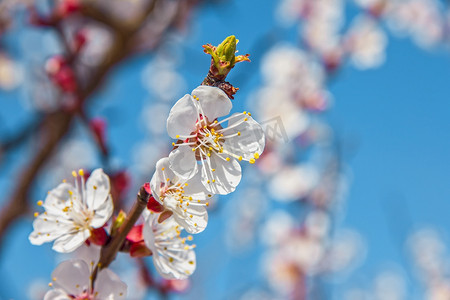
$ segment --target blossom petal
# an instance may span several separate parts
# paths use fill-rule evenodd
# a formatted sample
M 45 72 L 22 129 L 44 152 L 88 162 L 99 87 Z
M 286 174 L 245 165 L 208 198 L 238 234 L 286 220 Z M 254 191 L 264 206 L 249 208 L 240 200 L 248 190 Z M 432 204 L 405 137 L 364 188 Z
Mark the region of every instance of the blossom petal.
M 194 176 L 187 181 L 186 180 L 187 186 L 184 187 L 184 191 L 186 195 L 187 194 L 191 196 L 196 200 L 203 200 L 207 199 L 206 194 L 207 191 L 204 186 L 201 180 L 201 173 L 197 172 Z
M 97 228 L 101 227 L 109 220 L 112 215 L 114 207 L 113 202 L 111 195 L 108 195 L 108 197 L 106 201 L 99 207 L 95 210 L 93 219 L 92 220 L 90 224 L 93 228 Z
M 159 199 L 159 198 L 161 194 L 161 187 L 166 185 L 167 181 L 167 178 L 172 179 L 176 178 L 176 176 L 174 172 L 170 169 L 170 164 L 169 159 L 170 158 L 166 157 L 161 159 L 156 163 L 155 171 L 150 182 L 151 191 L 154 198 L 161 203 Z
M 158 215 L 154 214 L 150 214 L 145 222 L 143 232 L 144 240 L 147 247 L 153 251 L 153 262 L 158 272 L 166 279 L 184 279 L 194 272 L 196 265 L 195 253 L 192 248 L 183 243 L 182 239 L 178 237 L 179 231 L 184 229 L 178 225 L 174 219 L 175 218 L 170 218 L 161 223 L 157 223 Z
M 90 271 L 87 263 L 82 260 L 77 259 L 75 260 L 70 260 L 60 263 L 52 273 L 53 288 L 57 289 L 61 289 L 70 295 L 79 295 L 83 293 L 83 291 L 87 290 L 89 286 L 89 281 Z
M 96 280 L 95 285 L 94 292 L 97 293 L 96 299 L 109 299 L 113 300 L 120 299 L 126 299 L 127 291 L 127 285 L 123 282 L 120 279 L 115 273 L 108 269 L 104 269 L 100 271 Z
M 68 253 L 73 251 L 83 244 L 90 236 L 90 232 L 87 228 L 83 230 L 77 231 L 76 232 L 67 234 L 62 236 L 55 240 L 54 244 L 52 248 L 54 250 L 61 253 Z
M 29 239 L 32 244 L 36 245 L 40 245 L 46 242 L 52 241 L 60 237 L 73 228 L 73 225 L 71 224 L 64 223 L 62 218 L 60 218 L 57 223 L 57 219 L 41 214 L 34 220 L 33 225 L 34 231 L 29 235 Z
M 186 136 L 195 130 L 196 126 L 196 122 L 198 118 L 197 108 L 192 97 L 187 94 L 177 101 L 170 111 L 167 121 L 167 131 L 170 137 L 175 139 L 177 135 Z
M 202 169 L 202 182 L 206 189 L 210 192 L 214 194 L 220 194 L 224 195 L 233 192 L 239 183 L 241 179 L 241 167 L 239 163 L 234 159 L 227 160 L 223 159 L 217 155 L 212 155 L 211 157 L 207 157 L 203 162 Z M 213 168 L 216 171 L 212 171 Z
M 91 210 L 95 210 L 104 204 L 108 200 L 108 196 L 110 192 L 110 181 L 108 176 L 104 173 L 102 169 L 95 169 L 92 173 L 88 179 L 86 183 L 86 199 L 87 207 Z
M 200 86 L 192 91 L 192 95 L 198 97 L 201 108 L 201 112 L 207 117 L 210 122 L 218 118 L 229 114 L 231 110 L 232 106 L 231 100 L 228 97 L 220 88 L 208 86 Z
M 154 254 L 154 256 L 156 252 L 155 235 L 154 237 L 153 227 L 158 225 L 157 224 L 157 218 L 153 212 L 150 212 L 147 216 L 145 220 L 142 233 L 144 238 L 144 241 L 146 245 Z
M 153 255 L 153 261 L 156 268 L 160 275 L 167 279 L 185 279 L 189 276 L 195 271 L 196 265 L 196 256 L 194 250 L 184 250 L 184 244 L 179 243 L 172 245 L 173 249 L 171 252 L 171 257 L 175 258 L 171 263 L 166 256 Z
M 177 175 L 182 178 L 186 179 L 190 178 L 196 174 L 198 170 L 197 167 L 197 161 L 195 157 L 195 153 L 193 152 L 191 147 L 187 146 L 181 146 L 169 153 L 169 159 L 170 169 Z
M 55 289 L 57 290 L 51 290 L 46 293 L 44 297 L 44 300 L 71 300 L 71 299 L 67 294 L 67 293 L 60 289 Z
M 255 159 L 255 153 L 257 158 L 263 152 L 265 144 L 265 136 L 262 127 L 251 117 L 246 114 L 236 113 L 231 116 L 228 125 L 229 129 L 225 128 L 223 132 L 225 138 L 224 149 L 229 152 L 235 155 L 240 156 L 245 160 Z
M 194 234 L 202 232 L 206 228 L 208 220 L 208 214 L 206 209 L 204 205 L 198 205 L 194 199 L 189 206 L 184 205 L 184 206 L 179 205 L 178 202 L 173 199 L 166 198 L 165 205 L 174 213 L 173 216 L 175 220 L 180 226 L 184 227 L 187 232 Z
M 63 208 L 70 199 L 70 195 L 69 191 L 74 191 L 75 187 L 71 184 L 63 182 L 53 189 L 48 193 L 44 203 L 45 203 L 45 206 L 49 206 L 49 207 L 58 209 L 58 210 Z

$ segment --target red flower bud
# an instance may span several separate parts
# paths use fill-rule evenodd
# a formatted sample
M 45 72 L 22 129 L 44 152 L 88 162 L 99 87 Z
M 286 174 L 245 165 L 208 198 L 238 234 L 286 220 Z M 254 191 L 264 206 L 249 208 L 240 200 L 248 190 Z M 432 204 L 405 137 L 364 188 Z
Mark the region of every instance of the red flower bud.
M 144 241 L 140 241 L 142 242 L 133 243 L 130 248 L 130 256 L 133 257 L 143 257 L 152 255 L 152 251 L 146 247 Z
M 143 239 L 142 230 L 143 232 L 143 224 L 139 225 L 133 226 L 129 233 L 127 235 L 126 239 L 128 239 L 130 241 L 135 243 L 138 242 L 142 241 Z
M 57 55 L 49 59 L 46 63 L 45 68 L 48 73 L 51 80 L 64 91 L 69 92 L 74 92 L 77 87 L 75 75 L 71 67 L 67 63 L 66 59 L 62 56 Z
M 152 211 L 158 213 L 160 213 L 164 211 L 164 206 L 159 203 L 152 195 L 149 199 L 149 201 L 147 203 L 147 208 Z
M 104 227 L 102 227 L 100 228 L 92 229 L 91 232 L 91 236 L 89 237 L 89 241 L 97 245 L 101 245 L 99 246 L 105 245 L 109 238 L 109 237 Z
M 98 142 L 101 149 L 104 154 L 107 154 L 108 151 L 106 145 L 106 123 L 104 119 L 100 118 L 95 118 L 91 120 L 89 124 L 90 128 Z
M 58 7 L 57 6 L 56 14 L 61 18 L 67 17 L 68 16 L 80 10 L 81 6 L 81 4 L 79 0 L 66 0 L 58 2 L 60 3 Z

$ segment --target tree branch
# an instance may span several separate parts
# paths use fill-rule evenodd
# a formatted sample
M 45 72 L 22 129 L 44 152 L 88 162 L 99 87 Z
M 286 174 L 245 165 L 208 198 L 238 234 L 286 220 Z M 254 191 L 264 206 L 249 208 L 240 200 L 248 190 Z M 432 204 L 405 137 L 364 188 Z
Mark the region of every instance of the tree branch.
M 91 277 L 92 287 L 100 269 L 107 268 L 110 264 L 115 258 L 125 240 L 127 235 L 141 215 L 146 206 L 149 199 L 150 195 L 142 185 L 137 196 L 136 201 L 123 224 L 119 229 L 117 233 L 112 239 L 106 246 L 102 247 L 100 255 L 100 259 L 97 265 L 94 269 Z
M 18 177 L 19 179 L 12 191 L 10 196 L 4 207 L 0 212 L 0 245 L 2 245 L 3 239 L 10 225 L 17 219 L 29 211 L 29 204 L 28 202 L 29 194 L 35 179 L 44 165 L 50 158 L 63 138 L 70 130 L 75 114 L 75 112 L 59 111 L 45 116 L 38 140 L 42 147 L 39 148 L 34 156 Z M 104 59 L 92 73 L 94 74 L 88 83 L 79 93 L 78 97 L 81 105 L 85 103 L 96 90 L 101 85 L 107 74 L 115 65 L 132 53 L 131 48 L 132 42 L 135 36 L 155 7 L 157 2 L 162 0 L 153 0 L 140 15 L 136 17 L 131 25 L 127 27 L 126 32 L 116 31 L 114 37 L 114 42 Z

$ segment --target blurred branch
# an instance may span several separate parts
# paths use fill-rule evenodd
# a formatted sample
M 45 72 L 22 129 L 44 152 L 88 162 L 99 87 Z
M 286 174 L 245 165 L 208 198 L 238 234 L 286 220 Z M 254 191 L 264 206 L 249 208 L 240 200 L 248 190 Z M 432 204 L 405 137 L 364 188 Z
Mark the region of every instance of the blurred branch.
M 14 221 L 28 212 L 30 208 L 28 201 L 30 192 L 35 179 L 45 164 L 56 150 L 63 138 L 71 129 L 74 118 L 78 111 L 68 111 L 62 110 L 45 115 L 43 121 L 38 133 L 34 136 L 41 146 L 37 149 L 30 161 L 20 173 L 19 178 L 3 208 L 0 212 L 0 246 L 9 227 Z M 86 85 L 79 90 L 76 95 L 79 101 L 79 107 L 81 110 L 83 106 L 101 85 L 109 71 L 126 57 L 133 53 L 133 48 L 136 36 L 154 10 L 157 4 L 165 0 L 155 0 L 148 3 L 147 7 L 140 12 L 129 24 L 122 28 L 116 28 L 114 24 L 120 24 L 92 6 L 87 9 L 82 11 L 87 17 L 111 26 L 110 27 L 114 28 L 113 43 L 98 66 L 93 69 L 89 74 L 93 74 L 89 79 Z M 169 22 L 167 26 L 160 31 L 163 32 L 168 29 L 172 22 Z M 64 33 L 60 31 L 61 38 L 64 38 Z
M 22 129 L 17 133 L 9 138 L 7 138 L 2 141 L 0 141 L 0 154 L 3 154 L 10 151 L 11 150 L 20 145 L 29 137 L 37 131 L 42 125 L 43 121 L 42 116 L 38 116 L 37 120 L 34 120 L 28 124 Z M 1 161 L 1 156 L 0 159 Z
M 105 25 L 111 29 L 116 31 L 120 31 L 125 27 L 121 25 L 124 25 L 120 23 L 116 19 L 106 14 L 100 9 L 98 8 L 96 4 L 91 1 L 85 1 L 82 6 L 81 11 L 82 14 L 86 17 L 92 20 L 94 20 L 104 25 Z

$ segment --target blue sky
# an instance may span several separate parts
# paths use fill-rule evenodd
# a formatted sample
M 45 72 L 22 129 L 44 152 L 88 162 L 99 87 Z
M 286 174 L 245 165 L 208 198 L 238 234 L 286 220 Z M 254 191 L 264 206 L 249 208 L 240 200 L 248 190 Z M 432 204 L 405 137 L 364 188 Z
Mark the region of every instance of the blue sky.
M 336 101 L 326 117 L 344 143 L 345 157 L 352 178 L 345 211 L 342 216 L 342 226 L 354 228 L 364 236 L 368 246 L 366 261 L 350 275 L 335 291 L 339 292 L 356 284 L 368 284 L 376 272 L 393 262 L 411 274 L 410 262 L 404 252 L 404 239 L 410 231 L 423 225 L 430 225 L 440 229 L 447 242 L 450 225 L 448 214 L 450 210 L 450 124 L 449 120 L 450 110 L 450 58 L 447 49 L 428 51 L 419 48 L 409 40 L 390 36 L 386 63 L 375 70 L 361 71 L 346 66 L 328 86 Z M 236 67 L 229 79 L 241 87 L 234 110 L 246 109 L 245 99 L 261 80 L 257 73 L 261 55 L 252 53 L 260 38 L 273 32 L 273 11 L 277 1 L 267 1 L 263 6 L 259 0 L 235 1 L 217 8 L 207 7 L 195 13 L 183 51 L 185 62 L 178 69 L 188 82 L 187 93 L 202 80 L 207 71 L 209 59 L 200 49 L 203 43 L 216 44 L 232 33 L 240 39 L 239 48 L 242 54 L 250 52 L 253 63 Z M 225 299 L 246 288 L 246 283 L 262 282 L 258 271 L 258 257 L 250 253 L 239 257 L 222 260 L 225 211 L 213 214 L 207 231 L 197 238 L 199 271 L 193 281 L 206 299 L 219 295 L 219 299 Z M 99 101 L 109 101 L 109 106 L 120 105 L 121 115 L 111 133 L 114 138 L 115 157 L 123 167 L 131 163 L 130 145 L 142 139 L 142 132 L 135 130 L 137 123 L 127 121 L 139 114 L 139 106 L 149 99 L 138 78 L 148 57 L 138 57 L 117 69 L 103 92 L 97 96 Z M 21 285 L 36 277 L 49 278 L 53 267 L 50 247 L 36 247 L 29 244 L 27 237 L 31 229 L 31 220 L 25 220 L 13 227 L 0 263 L 0 276 L 3 280 L 0 291 L 15 299 L 26 299 Z M 24 123 L 24 118 L 7 118 L 11 110 L 18 111 L 14 98 L 20 96 L 19 91 L 10 94 L 0 93 L 0 100 L 3 106 L 0 115 L 12 128 Z M 0 186 L 7 191 L 7 178 L 12 170 L 1 170 L 0 175 Z M 412 296 L 420 298 L 421 289 L 416 287 L 413 277 L 409 277 Z M 293 33 L 276 31 L 281 37 L 295 41 Z M 241 85 L 239 74 L 246 74 L 250 79 Z M 135 106 L 124 103 L 124 99 L 134 99 Z

